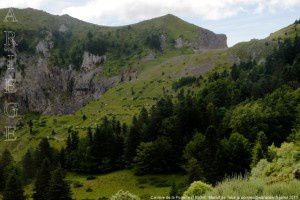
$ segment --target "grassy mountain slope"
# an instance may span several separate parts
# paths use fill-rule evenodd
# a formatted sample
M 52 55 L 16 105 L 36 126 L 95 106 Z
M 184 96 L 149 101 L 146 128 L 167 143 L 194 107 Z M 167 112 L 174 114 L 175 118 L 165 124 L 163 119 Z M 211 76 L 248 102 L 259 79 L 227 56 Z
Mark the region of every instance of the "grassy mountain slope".
M 137 79 L 117 85 L 109 90 L 99 99 L 88 104 L 73 115 L 51 116 L 41 116 L 37 115 L 25 116 L 26 120 L 33 119 L 33 129 L 34 135 L 29 134 L 29 128 L 27 124 L 18 133 L 20 137 L 18 141 L 9 143 L 2 143 L 0 146 L 2 148 L 8 147 L 12 149 L 15 155 L 19 157 L 29 148 L 37 145 L 41 137 L 49 137 L 53 145 L 58 147 L 64 145 L 68 128 L 72 127 L 81 134 L 85 134 L 88 127 L 94 127 L 99 123 L 104 116 L 115 117 L 123 122 L 130 123 L 133 115 L 137 114 L 142 106 L 149 107 L 154 103 L 156 99 L 163 95 L 163 91 L 168 94 L 175 94 L 171 87 L 174 80 L 184 76 L 198 76 L 207 72 L 208 70 L 217 66 L 228 66 L 233 62 L 228 59 L 222 50 L 212 50 L 203 53 L 197 54 L 176 56 L 168 59 L 161 58 L 153 61 L 144 66 L 144 70 L 139 74 Z M 82 119 L 84 113 L 87 117 L 86 121 Z M 52 129 L 56 134 L 52 136 Z
M 215 57 L 219 57 L 220 52 L 215 53 L 214 51 L 203 54 L 198 54 L 192 55 L 193 52 L 191 48 L 186 48 L 176 49 L 169 45 L 174 43 L 174 40 L 180 37 L 191 42 L 199 38 L 198 27 L 188 23 L 172 15 L 167 15 L 131 25 L 119 27 L 110 27 L 100 26 L 84 22 L 66 15 L 61 16 L 53 15 L 30 8 L 26 9 L 13 9 L 18 21 L 17 23 L 5 23 L 0 20 L 0 37 L 4 38 L 3 30 L 15 30 L 18 43 L 18 50 L 20 55 L 34 55 L 38 42 L 42 40 L 46 32 L 51 32 L 54 43 L 54 47 L 51 51 L 50 63 L 54 60 L 61 60 L 62 57 L 65 62 L 59 63 L 55 62 L 51 64 L 61 67 L 65 67 L 73 61 L 68 51 L 78 45 L 83 45 L 87 38 L 88 33 L 91 33 L 94 40 L 92 41 L 96 46 L 107 45 L 107 50 L 105 53 L 107 57 L 107 61 L 104 65 L 104 74 L 109 76 L 119 74 L 121 70 L 128 69 L 133 69 L 139 72 L 138 79 L 127 83 L 123 83 L 108 91 L 100 100 L 93 102 L 86 107 L 79 111 L 75 115 L 57 116 L 41 116 L 33 114 L 24 115 L 24 128 L 19 129 L 19 141 L 11 143 L 4 143 L 1 141 L 0 149 L 9 148 L 15 152 L 17 157 L 23 153 L 23 150 L 36 145 L 41 137 L 49 136 L 53 129 L 58 135 L 53 136 L 53 143 L 58 146 L 62 146 L 62 142 L 65 138 L 66 130 L 71 125 L 83 133 L 88 126 L 94 126 L 104 115 L 114 115 L 123 121 L 129 122 L 132 115 L 143 105 L 151 105 L 154 101 L 162 92 L 163 87 L 171 91 L 170 87 L 173 81 L 181 76 L 202 74 L 210 68 L 215 66 L 214 63 Z M 147 38 L 151 36 L 159 36 L 164 33 L 167 37 L 165 42 L 167 45 L 163 51 L 155 49 L 147 44 Z M 34 135 L 29 135 L 26 122 L 33 117 L 34 127 Z M 144 61 L 143 58 L 150 53 L 155 54 L 155 60 Z M 9 9 L 0 9 L 0 19 L 4 17 Z M 81 120 L 83 113 L 87 113 L 88 119 L 84 122 Z M 62 26 L 66 26 L 67 31 L 63 33 L 59 31 Z M 6 122 L 2 117 L 0 125 L 2 128 Z M 2 47 L 4 41 L 0 40 L 0 44 Z M 0 53 L 4 55 L 3 49 L 0 49 Z
M 184 181 L 184 175 L 155 175 L 135 176 L 132 171 L 128 170 L 124 170 L 120 171 L 107 174 L 94 176 L 95 178 L 92 180 L 87 180 L 87 176 L 74 173 L 68 174 L 67 179 L 70 182 L 74 199 L 99 199 L 100 197 L 104 197 L 108 198 L 117 192 L 115 191 L 124 190 L 128 191 L 146 199 L 150 199 L 151 195 L 160 195 L 165 196 L 169 194 L 170 186 L 174 183 L 179 184 Z M 25 190 L 25 191 L 29 196 L 33 190 L 32 185 L 28 185 Z
M 17 32 L 16 37 L 20 44 L 18 50 L 21 52 L 29 52 L 34 53 L 36 45 L 44 36 L 44 31 L 51 32 L 54 43 L 54 47 L 52 50 L 52 64 L 67 67 L 69 64 L 78 65 L 73 61 L 79 57 L 71 56 L 72 50 L 78 46 L 86 46 L 88 32 L 93 36 L 92 47 L 88 50 L 97 52 L 99 45 L 103 47 L 101 51 L 106 54 L 107 58 L 105 65 L 105 69 L 106 75 L 115 75 L 119 73 L 121 69 L 128 68 L 135 68 L 140 67 L 134 62 L 144 57 L 154 50 L 147 40 L 152 39 L 154 43 L 159 41 L 159 37 L 163 34 L 167 37 L 165 42 L 166 46 L 165 52 L 171 51 L 176 53 L 176 49 L 170 47 L 179 36 L 191 42 L 196 41 L 199 35 L 197 31 L 198 27 L 188 23 L 172 15 L 167 15 L 131 25 L 116 27 L 101 26 L 81 21 L 66 15 L 61 16 L 49 14 L 43 11 L 27 8 L 29 9 L 13 9 L 18 21 L 17 23 L 10 23 L 0 22 L 0 30 L 13 30 Z M 9 9 L 0 9 L 0 18 L 3 19 Z M 66 28 L 65 32 L 59 32 L 62 27 Z M 3 31 L 0 32 L 0 37 L 4 37 Z M 180 55 L 181 51 L 177 51 L 177 55 Z M 158 51 L 157 56 L 162 55 Z M 157 50 L 161 47 L 156 46 Z M 64 60 L 59 62 L 55 60 Z M 73 67 L 78 69 L 78 66 Z
M 160 57 L 154 60 L 143 63 L 138 76 L 136 80 L 131 81 L 119 84 L 109 90 L 99 99 L 90 103 L 78 111 L 73 115 L 52 116 L 26 115 L 24 119 L 26 121 L 33 118 L 33 130 L 34 134 L 29 134 L 29 128 L 27 124 L 18 132 L 19 139 L 15 142 L 8 143 L 4 142 L 0 145 L 1 149 L 10 148 L 17 158 L 24 154 L 27 149 L 36 146 L 42 137 L 48 137 L 53 145 L 57 147 L 64 145 L 68 128 L 71 127 L 81 134 L 85 134 L 88 127 L 95 127 L 101 120 L 103 116 L 114 117 L 122 122 L 130 123 L 132 116 L 138 113 L 141 107 L 150 107 L 163 93 L 173 95 L 176 93 L 172 90 L 172 83 L 181 77 L 188 76 L 197 76 L 202 75 L 211 69 L 217 70 L 229 66 L 235 61 L 242 59 L 249 59 L 259 48 L 262 53 L 258 54 L 257 60 L 262 59 L 273 51 L 276 44 L 272 38 L 281 36 L 294 38 L 296 29 L 299 33 L 299 26 L 291 25 L 276 32 L 266 39 L 240 43 L 227 50 L 211 50 L 203 52 L 178 56 L 177 53 L 166 53 Z M 169 16 L 159 18 L 159 21 L 171 17 Z M 146 21 L 135 26 L 145 26 Z M 86 120 L 81 119 L 83 115 L 87 116 Z M 266 45 L 266 41 L 272 43 L 272 45 Z
M 292 25 L 273 34 L 269 37 L 263 40 L 255 40 L 245 43 L 239 44 L 227 50 L 214 50 L 185 54 L 185 51 L 166 51 L 154 60 L 146 62 L 140 63 L 139 73 L 136 79 L 123 83 L 117 85 L 109 90 L 98 99 L 88 104 L 73 115 L 47 116 L 43 116 L 36 114 L 29 114 L 24 116 L 24 122 L 33 119 L 33 134 L 30 134 L 28 124 L 25 123 L 23 127 L 18 130 L 18 140 L 15 142 L 0 142 L 0 149 L 9 148 L 13 153 L 16 159 L 19 160 L 26 150 L 35 147 L 43 137 L 48 137 L 51 143 L 54 147 L 59 148 L 64 145 L 67 133 L 67 128 L 72 127 L 82 135 L 85 134 L 88 127 L 95 127 L 104 116 L 115 117 L 123 122 L 130 123 L 132 116 L 138 113 L 139 109 L 143 106 L 150 107 L 155 101 L 158 98 L 164 94 L 174 95 L 177 93 L 172 90 L 172 83 L 182 77 L 203 75 L 210 70 L 212 71 L 227 68 L 237 61 L 252 58 L 262 61 L 268 55 L 277 47 L 277 41 L 278 37 L 293 38 L 295 35 L 295 30 L 299 33 L 299 26 Z M 151 176 L 135 177 L 131 171 L 125 170 L 104 175 L 99 175 L 93 180 L 87 180 L 86 175 L 82 175 L 70 173 L 67 178 L 71 181 L 73 193 L 76 199 L 97 198 L 104 196 L 108 197 L 120 189 L 125 189 L 141 196 L 156 194 L 166 195 L 170 188 L 170 181 L 178 183 L 184 179 L 181 175 Z M 144 22 L 133 25 L 136 35 L 149 26 L 157 26 L 159 30 L 165 24 L 165 20 L 173 19 L 173 16 L 166 16 L 152 21 Z M 187 24 L 179 20 L 173 22 L 172 20 L 166 24 L 174 23 L 173 25 L 181 26 L 180 31 L 171 28 L 169 32 L 176 37 L 187 28 L 188 32 L 185 37 L 193 37 L 193 26 L 186 27 Z M 198 86 L 193 85 L 186 88 L 195 91 L 200 90 Z M 134 35 L 126 31 L 130 27 L 124 27 L 124 32 L 129 33 L 125 38 L 130 38 Z M 31 193 L 32 185 L 28 185 L 27 193 Z M 135 62 L 132 58 L 132 65 L 138 66 L 138 62 Z M 75 185 L 79 183 L 83 185 L 77 189 Z M 87 120 L 83 120 L 83 115 L 87 116 Z M 91 189 L 94 192 L 87 192 Z
M 296 33 L 300 34 L 300 25 L 298 24 L 292 24 L 275 32 L 270 34 L 267 38 L 259 40 L 255 39 L 252 40 L 248 42 L 242 42 L 237 44 L 231 48 L 230 47 L 229 52 L 234 54 L 236 55 L 241 59 L 257 59 L 257 61 L 261 61 L 269 55 L 278 45 L 278 41 L 282 41 L 285 39 L 289 38 L 292 40 L 296 37 Z

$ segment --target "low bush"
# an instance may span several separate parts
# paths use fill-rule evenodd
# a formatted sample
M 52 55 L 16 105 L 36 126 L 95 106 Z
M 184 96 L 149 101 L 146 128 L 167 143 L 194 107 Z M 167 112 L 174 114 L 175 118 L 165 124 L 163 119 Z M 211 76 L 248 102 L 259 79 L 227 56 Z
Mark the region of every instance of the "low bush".
M 92 180 L 96 179 L 96 177 L 91 175 L 89 176 L 87 176 L 86 180 Z
M 185 191 L 183 195 L 183 199 L 185 198 L 187 199 L 192 198 L 196 198 L 202 196 L 207 192 L 211 190 L 212 190 L 212 186 L 200 181 L 196 181 L 192 183 L 189 188 Z
M 76 188 L 84 187 L 83 186 L 83 184 L 77 181 L 73 183 L 73 187 Z
M 234 196 L 291 196 L 300 197 L 300 181 L 295 180 L 287 182 L 281 182 L 270 184 L 268 184 L 264 181 L 260 179 L 249 179 L 238 177 L 232 179 L 228 179 L 224 181 L 211 190 L 205 193 L 206 196 L 221 196 L 225 197 Z
M 110 200 L 140 200 L 140 198 L 139 197 L 135 195 L 130 193 L 131 192 L 121 190 L 119 191 L 110 198 Z

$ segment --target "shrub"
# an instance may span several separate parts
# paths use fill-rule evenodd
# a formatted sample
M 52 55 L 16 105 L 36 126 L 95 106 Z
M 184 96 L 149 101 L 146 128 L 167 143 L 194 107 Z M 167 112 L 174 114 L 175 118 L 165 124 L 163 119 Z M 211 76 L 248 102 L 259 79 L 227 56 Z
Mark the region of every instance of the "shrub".
M 264 181 L 260 179 L 249 179 L 238 177 L 231 179 L 227 179 L 205 194 L 207 196 L 300 196 L 300 181 L 281 182 L 279 183 L 268 184 Z
M 82 118 L 84 122 L 87 118 L 86 113 L 85 115 L 84 113 L 82 117 Z
M 92 180 L 96 179 L 96 177 L 91 175 L 89 176 L 87 176 L 86 180 Z
M 83 186 L 83 184 L 77 181 L 73 183 L 73 187 L 76 188 L 84 187 Z
M 210 191 L 204 195 L 221 196 L 239 196 L 241 195 L 246 196 L 257 195 L 261 196 L 263 191 L 263 188 L 265 183 L 263 181 L 259 180 L 255 180 L 249 181 L 245 178 L 241 177 L 236 177 L 232 179 L 227 179 L 223 181 L 223 182 L 219 184 L 211 191 Z
M 164 137 L 161 137 L 156 140 L 152 142 L 142 143 L 138 147 L 136 156 L 134 160 L 135 161 L 136 173 L 137 175 L 141 175 L 149 173 L 157 173 L 172 172 L 176 167 L 176 159 L 174 151 L 171 145 L 169 139 Z
M 295 177 L 294 171 L 300 168 L 300 163 L 299 165 L 300 158 L 298 157 L 299 151 L 294 143 L 283 143 L 279 149 L 273 145 L 269 149 L 269 153 L 271 157 L 270 162 L 265 159 L 260 160 L 256 166 L 252 169 L 251 174 L 251 179 L 259 179 L 257 178 L 263 179 L 270 183 L 284 181 L 288 181 L 293 180 Z
M 172 85 L 172 89 L 176 91 L 181 88 L 185 86 L 190 85 L 198 81 L 198 80 L 200 80 L 195 77 L 191 76 L 186 76 L 188 77 L 183 77 L 179 79 L 180 80 L 174 82 Z
M 140 198 L 139 197 L 135 195 L 130 193 L 131 192 L 121 190 L 119 191 L 110 198 L 110 200 L 140 200 Z
M 200 181 L 196 181 L 192 183 L 189 187 L 184 193 L 183 196 L 184 198 L 193 197 L 202 196 L 207 192 L 211 190 L 212 190 L 212 186 Z

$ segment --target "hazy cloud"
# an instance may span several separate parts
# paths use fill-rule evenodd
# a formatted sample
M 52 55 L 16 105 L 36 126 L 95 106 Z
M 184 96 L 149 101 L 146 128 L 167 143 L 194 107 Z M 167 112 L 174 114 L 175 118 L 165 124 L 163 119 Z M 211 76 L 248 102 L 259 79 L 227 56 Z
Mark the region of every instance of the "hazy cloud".
M 123 24 L 130 23 L 170 13 L 181 16 L 198 17 L 205 20 L 216 20 L 223 19 L 238 15 L 240 13 L 251 13 L 255 14 L 265 12 L 275 12 L 284 9 L 291 9 L 295 6 L 300 5 L 300 0 L 150 0 L 152 1 L 146 0 L 62 0 L 58 1 L 48 0 L 32 0 L 28 1 L 20 0 L 15 0 L 11 1 L 7 0 L 0 0 L 0 7 L 30 7 L 49 11 L 55 14 L 68 14 L 79 19 L 100 24 L 109 22 L 110 23 Z
M 128 23 L 134 21 L 138 21 L 170 13 L 183 16 L 197 17 L 208 20 L 217 20 L 231 17 L 243 12 L 252 13 L 273 12 L 284 9 L 291 9 L 295 6 L 300 5 L 300 0 L 221 0 L 150 0 L 91 0 L 80 6 L 73 6 L 67 7 L 62 10 L 62 14 L 68 14 L 84 20 L 96 22 L 105 22 L 106 17 L 112 17 L 121 23 Z

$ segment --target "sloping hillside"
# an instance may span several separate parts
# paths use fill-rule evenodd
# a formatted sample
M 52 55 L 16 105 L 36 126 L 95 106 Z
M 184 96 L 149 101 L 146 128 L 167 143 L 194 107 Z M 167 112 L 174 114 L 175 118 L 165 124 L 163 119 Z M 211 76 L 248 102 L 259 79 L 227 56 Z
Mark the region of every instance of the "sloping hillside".
M 106 27 L 95 25 L 78 20 L 68 16 L 54 16 L 42 11 L 31 9 L 15 9 L 15 14 L 18 19 L 18 23 L 0 23 L 0 37 L 4 38 L 4 30 L 8 29 L 16 32 L 17 51 L 18 57 L 17 63 L 18 69 L 16 74 L 19 87 L 18 94 L 20 106 L 23 112 L 36 112 L 44 114 L 68 114 L 73 113 L 90 101 L 98 98 L 106 91 L 117 83 L 134 79 L 139 70 L 148 62 L 157 58 L 167 58 L 185 53 L 191 53 L 195 50 L 226 48 L 226 36 L 220 35 L 188 23 L 172 15 L 168 15 L 132 25 L 120 27 Z M 0 67 L 6 69 L 6 59 L 4 55 Z M 0 78 L 3 82 L 5 75 L 5 70 L 1 70 Z M 8 9 L 1 9 L 0 16 L 4 17 Z M 0 48 L 0 54 L 5 55 L 4 51 Z M 1 40 L 0 45 L 3 45 L 4 40 Z
M 292 39 L 295 35 L 291 28 L 294 24 L 273 34 L 269 37 L 265 39 L 241 43 L 227 50 L 212 50 L 187 54 L 178 56 L 176 52 L 172 52 L 165 53 L 154 59 L 140 62 L 140 68 L 138 72 L 134 73 L 130 81 L 120 83 L 111 88 L 98 99 L 89 103 L 74 114 L 66 115 L 54 115 L 46 116 L 32 113 L 24 116 L 24 125 L 18 132 L 19 138 L 16 142 L 10 143 L 2 143 L 1 148 L 10 148 L 18 157 L 22 155 L 26 149 L 36 146 L 42 137 L 49 137 L 54 146 L 62 146 L 65 142 L 67 131 L 70 127 L 84 135 L 89 127 L 95 127 L 101 120 L 105 116 L 114 117 L 122 122 L 130 123 L 133 115 L 137 114 L 142 107 L 149 107 L 161 96 L 166 94 L 175 96 L 175 92 L 172 88 L 173 82 L 181 77 L 203 75 L 210 70 L 214 68 L 217 70 L 224 67 L 230 67 L 233 63 L 252 58 L 262 62 L 278 45 L 277 40 L 273 40 L 272 35 L 283 35 Z M 155 19 L 161 24 L 163 20 L 172 18 L 177 20 L 182 23 L 182 21 L 172 16 L 166 16 L 161 18 Z M 151 20 L 137 24 L 135 25 L 142 29 L 147 23 L 156 24 Z M 32 118 L 33 126 L 33 134 L 29 134 L 29 127 L 27 123 Z M 83 121 L 83 116 L 87 117 Z M 265 44 L 270 42 L 270 45 Z

